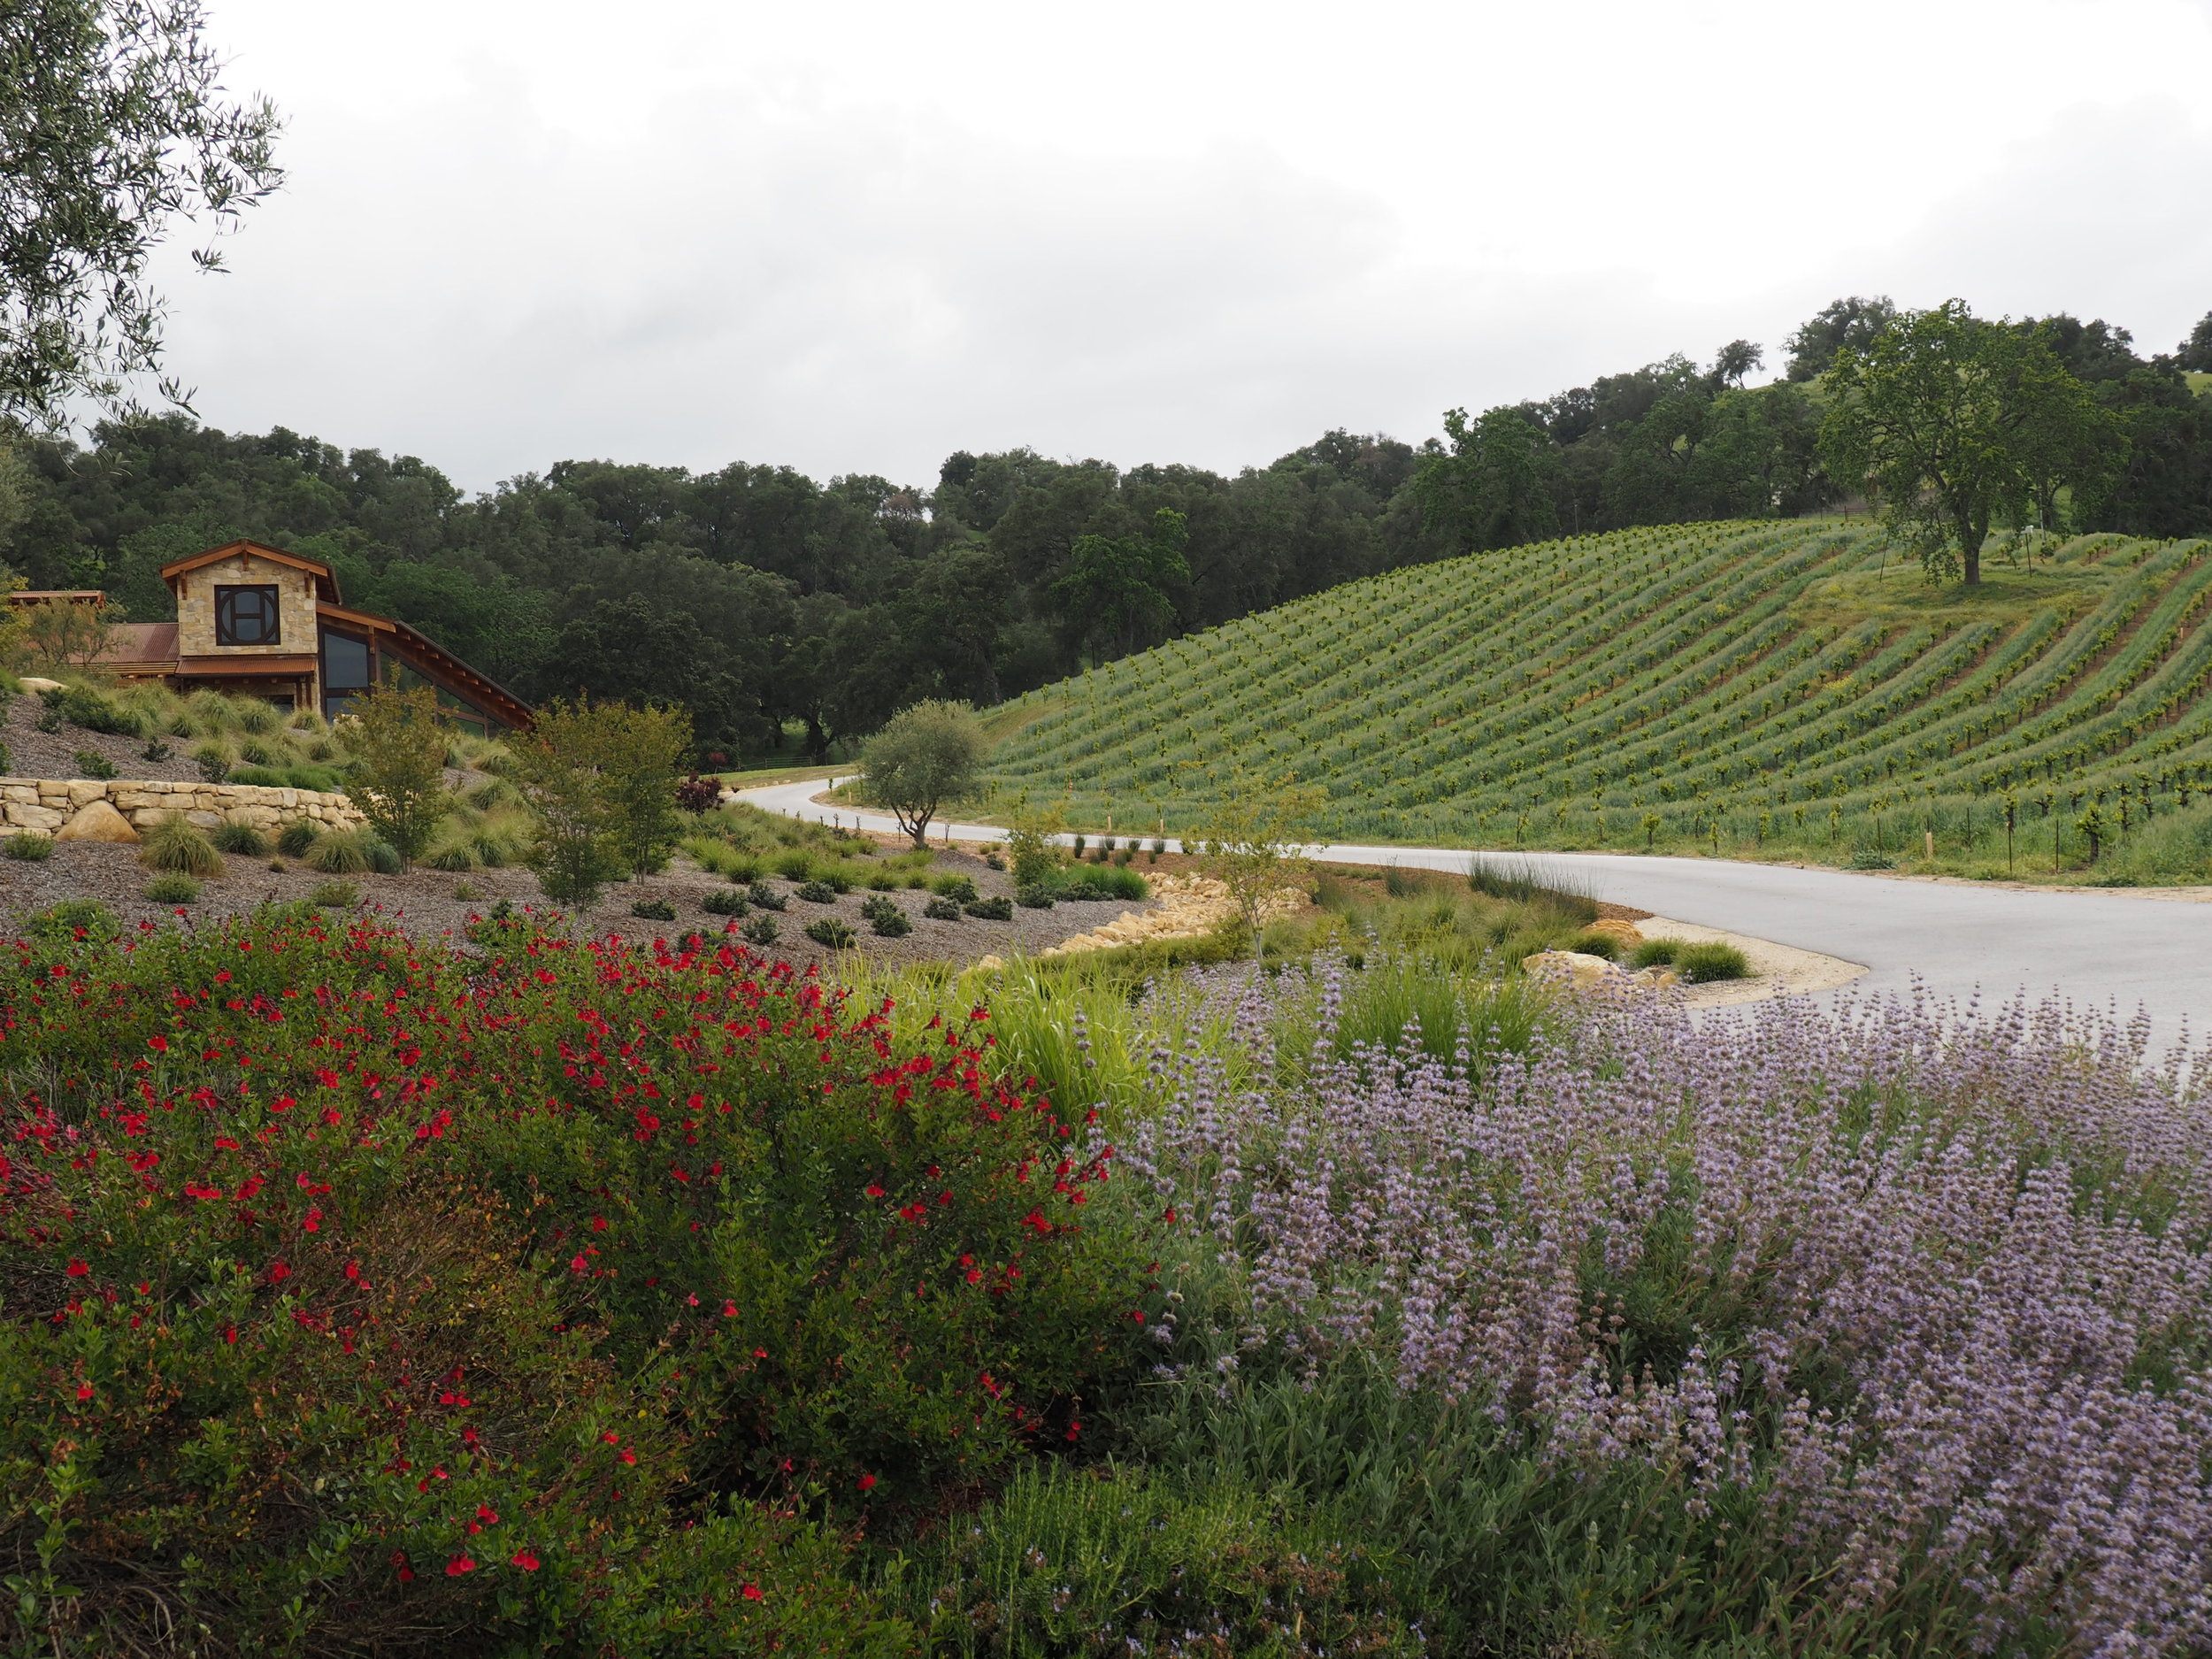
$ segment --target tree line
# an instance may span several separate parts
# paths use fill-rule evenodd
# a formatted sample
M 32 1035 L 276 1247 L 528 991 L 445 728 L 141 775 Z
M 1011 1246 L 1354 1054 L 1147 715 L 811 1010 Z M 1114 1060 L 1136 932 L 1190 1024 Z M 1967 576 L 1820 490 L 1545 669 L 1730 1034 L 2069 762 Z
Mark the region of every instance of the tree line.
M 93 427 L 86 442 L 19 433 L 0 458 L 0 556 L 33 587 L 104 587 L 138 620 L 173 614 L 157 570 L 167 559 L 244 535 L 330 562 L 352 603 L 403 618 L 533 702 L 577 695 L 684 705 L 705 749 L 758 754 L 792 731 L 816 755 L 876 729 L 896 710 L 930 697 L 987 705 L 1105 659 L 1368 574 L 1558 534 L 1819 511 L 1895 480 L 1875 465 L 1839 465 L 1832 429 L 1837 354 L 1855 362 L 1901 323 L 1889 301 L 1847 298 L 1827 307 L 1789 338 L 1782 380 L 1752 387 L 1763 349 L 1733 341 L 1703 367 L 1679 355 L 1531 403 L 1445 416 L 1443 434 L 1417 444 L 1340 430 L 1234 477 L 1189 465 L 1054 460 L 1028 449 L 950 456 L 926 488 L 857 473 L 819 482 L 787 466 L 738 463 L 711 472 L 598 460 L 566 460 L 471 496 L 425 460 L 339 447 L 288 431 L 227 434 L 177 412 L 122 415 Z M 2060 526 L 2168 536 L 2212 528 L 2212 400 L 2193 389 L 2189 371 L 2212 369 L 2212 317 L 2174 354 L 2139 356 L 2124 328 L 2063 316 L 2003 325 L 2096 420 L 2096 454 L 2065 475 L 2046 467 L 2033 504 Z

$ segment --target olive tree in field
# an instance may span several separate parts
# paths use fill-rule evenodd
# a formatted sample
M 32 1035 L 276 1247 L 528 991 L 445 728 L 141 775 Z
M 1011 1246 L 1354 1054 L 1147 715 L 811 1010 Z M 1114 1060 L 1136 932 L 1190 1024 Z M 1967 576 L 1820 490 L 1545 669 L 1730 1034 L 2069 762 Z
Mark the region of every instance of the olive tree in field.
M 1200 861 L 1206 873 L 1222 883 L 1250 940 L 1255 961 L 1263 956 L 1262 919 L 1273 895 L 1304 881 L 1308 867 L 1306 850 L 1314 839 L 1314 823 L 1327 797 L 1320 787 L 1300 784 L 1293 774 L 1271 779 L 1238 766 L 1215 775 L 1211 787 L 1213 803 L 1200 828 Z
M 2087 482 L 2099 475 L 2111 450 L 2114 427 L 2087 387 L 2062 365 L 2041 334 L 1975 318 L 1963 302 L 1952 300 L 1932 311 L 1900 314 L 1860 349 L 1839 352 L 1827 380 L 1828 408 L 1820 439 L 1832 474 L 1840 480 L 1863 480 L 1879 500 L 1891 536 L 1916 554 L 1932 577 L 1980 581 L 1981 551 L 1993 524 L 2025 527 L 2068 482 Z
M 981 733 L 969 707 L 964 703 L 931 700 L 918 703 L 897 713 L 864 749 L 860 766 L 861 787 L 866 797 L 890 810 L 918 848 L 926 846 L 927 827 L 943 804 L 970 792 L 975 785 L 984 748 Z
M 10 0 L 0 7 L 0 415 L 58 425 L 73 398 L 123 405 L 128 380 L 158 368 L 164 303 L 146 280 L 150 260 L 174 219 L 197 220 L 219 234 L 282 181 L 271 149 L 280 121 L 265 99 L 234 100 L 221 86 L 222 63 L 205 38 L 203 0 Z M 219 253 L 205 245 L 193 254 L 201 270 L 219 269 Z M 186 394 L 165 380 L 162 395 L 181 404 Z

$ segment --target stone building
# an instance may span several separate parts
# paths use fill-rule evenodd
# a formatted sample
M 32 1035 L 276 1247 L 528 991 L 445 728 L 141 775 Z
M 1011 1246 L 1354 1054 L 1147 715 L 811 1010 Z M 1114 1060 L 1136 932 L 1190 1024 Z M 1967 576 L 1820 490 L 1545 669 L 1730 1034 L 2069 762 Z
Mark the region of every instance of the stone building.
M 174 561 L 159 572 L 176 598 L 177 621 L 116 624 L 91 664 L 125 681 L 155 680 L 185 692 L 204 687 L 264 697 L 282 708 L 316 708 L 330 718 L 379 680 L 404 687 L 429 685 L 449 717 L 464 729 L 483 735 L 529 726 L 532 710 L 513 695 L 406 624 L 344 606 L 334 572 L 317 559 L 242 540 Z M 104 603 L 96 592 L 16 593 L 13 602 Z

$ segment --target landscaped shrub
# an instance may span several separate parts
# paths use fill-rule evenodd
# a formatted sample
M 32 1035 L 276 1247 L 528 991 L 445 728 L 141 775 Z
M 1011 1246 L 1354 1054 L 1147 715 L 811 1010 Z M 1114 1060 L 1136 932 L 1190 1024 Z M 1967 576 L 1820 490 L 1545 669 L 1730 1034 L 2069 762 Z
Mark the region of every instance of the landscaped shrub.
M 173 872 L 157 876 L 146 884 L 142 895 L 148 902 L 167 905 L 189 905 L 196 902 L 201 895 L 201 884 L 190 875 Z
M 141 752 L 141 758 L 150 763 L 160 763 L 167 760 L 173 753 L 172 746 L 164 739 L 157 736 L 147 741 Z
M 1562 949 L 1601 957 L 1609 961 L 1616 959 L 1621 952 L 1623 941 L 1610 933 L 1585 932 L 1566 941 Z
M 926 918 L 935 920 L 959 921 L 963 913 L 960 903 L 949 897 L 931 897 L 926 904 L 923 912 Z
M 968 902 L 963 907 L 967 915 L 980 919 L 1008 922 L 1012 917 L 1013 902 L 1004 895 L 995 895 Z
M 272 768 L 280 764 L 283 756 L 278 748 L 257 738 L 250 737 L 241 741 L 237 747 L 237 759 L 246 765 L 257 768 Z
M 141 833 L 140 863 L 152 871 L 177 872 L 204 878 L 222 876 L 225 867 L 222 856 L 204 832 L 181 814 L 172 812 L 152 821 Z
M 358 835 L 371 870 L 380 875 L 396 875 L 401 873 L 405 865 L 396 849 L 380 836 L 370 831 L 350 832 Z
M 87 897 L 63 901 L 27 918 L 24 930 L 29 937 L 53 945 L 77 943 L 98 944 L 113 939 L 120 933 L 120 924 L 107 905 Z
M 1118 900 L 1141 902 L 1148 896 L 1149 887 L 1143 877 L 1130 868 L 1100 867 L 1062 874 L 1055 888 L 1059 897 L 1069 900 Z
M 780 877 L 793 882 L 805 882 L 813 879 L 815 860 L 812 855 L 801 849 L 777 854 L 772 861 L 772 867 Z
M 79 776 L 88 780 L 107 780 L 114 779 L 118 773 L 116 764 L 98 750 L 81 749 L 75 752 L 73 758 Z
M 223 853 L 266 858 L 271 850 L 271 843 L 267 836 L 255 826 L 242 818 L 227 818 L 215 828 L 211 836 L 214 845 Z
M 1022 1469 L 1004 1490 L 963 1525 L 943 1528 L 907 1579 L 915 1619 L 949 1650 L 1013 1654 L 1428 1655 L 1432 1649 L 1410 1627 L 1387 1558 L 1351 1528 L 1295 1504 L 1232 1486 L 1189 1494 L 1133 1470 L 1095 1473 L 1055 1464 Z
M 1747 958 L 1740 949 L 1719 941 L 1686 944 L 1674 958 L 1674 964 L 1686 981 L 1694 984 L 1738 979 L 1748 977 L 1751 971 Z
M 202 780 L 212 784 L 225 783 L 228 779 L 232 769 L 232 760 L 227 749 L 219 744 L 207 743 L 194 748 L 191 757 Z
M 304 855 L 320 833 L 319 826 L 311 820 L 296 819 L 282 826 L 276 838 L 277 849 L 288 856 L 297 858 Z
M 818 904 L 828 904 L 835 902 L 838 895 L 827 882 L 817 879 L 810 879 L 796 887 L 795 895 L 803 902 Z
M 1678 939 L 1668 937 L 1646 938 L 1635 947 L 1631 958 L 1631 964 L 1638 969 L 1661 965 L 1673 965 L 1686 947 L 1685 942 Z
M 774 945 L 780 936 L 780 924 L 774 916 L 764 914 L 753 917 L 743 924 L 741 929 L 741 936 L 749 944 L 764 948 Z
M 12 753 L 4 742 L 0 742 L 0 775 L 4 775 L 12 770 Z
M 1054 907 L 1056 897 L 1053 887 L 1043 883 L 1032 883 L 1018 887 L 1015 901 L 1025 909 L 1048 910 Z
M 449 726 L 440 709 L 435 690 L 426 685 L 406 689 L 380 685 L 353 700 L 347 711 L 344 740 L 357 764 L 346 784 L 347 794 L 374 834 L 395 849 L 402 868 L 422 854 L 451 803 L 442 778 Z M 244 759 L 268 764 L 249 744 L 241 748 Z
M 887 897 L 874 896 L 864 902 L 861 911 L 877 935 L 886 937 L 902 937 L 912 933 L 911 922 L 901 907 Z
M 724 887 L 709 892 L 703 902 L 703 908 L 710 914 L 741 917 L 749 912 L 750 906 L 747 895 L 734 887 Z
M 630 908 L 630 914 L 635 918 L 672 923 L 678 918 L 674 907 L 664 899 L 647 899 L 634 902 Z
M 973 879 L 966 875 L 949 874 L 932 878 L 928 882 L 929 889 L 939 896 L 957 903 L 966 903 L 977 900 L 978 893 Z
M 338 875 L 364 873 L 373 867 L 365 836 L 357 830 L 330 830 L 315 836 L 300 856 L 308 868 L 322 873 Z
M 84 684 L 66 686 L 52 705 L 67 723 L 102 734 L 137 737 L 142 735 L 137 713 L 100 691 Z
M 26 862 L 42 862 L 50 857 L 54 846 L 52 839 L 45 834 L 26 831 L 11 833 L 0 841 L 0 856 L 12 861 Z
M 748 889 L 748 898 L 753 906 L 765 910 L 780 911 L 786 908 L 786 901 L 783 895 L 764 881 L 755 880 Z
M 676 784 L 676 800 L 679 809 L 694 815 L 701 815 L 720 805 L 723 786 L 718 780 L 695 773 Z
M 848 949 L 856 942 L 856 935 L 850 926 L 834 917 L 824 917 L 808 923 L 803 929 L 806 937 L 823 947 L 830 949 Z
M 311 891 L 309 902 L 314 907 L 327 909 L 350 909 L 359 904 L 361 896 L 358 884 L 349 879 L 331 879 L 318 884 Z

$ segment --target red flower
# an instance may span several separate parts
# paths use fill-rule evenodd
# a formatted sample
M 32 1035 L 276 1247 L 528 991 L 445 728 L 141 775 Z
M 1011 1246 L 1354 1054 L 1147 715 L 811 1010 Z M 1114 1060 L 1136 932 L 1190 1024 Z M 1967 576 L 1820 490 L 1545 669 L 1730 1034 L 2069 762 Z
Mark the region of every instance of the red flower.
M 864 1194 L 871 1199 L 880 1199 L 886 1195 L 885 1189 L 879 1184 L 871 1183 L 864 1190 Z
M 454 1555 L 447 1563 L 446 1571 L 448 1577 L 459 1577 L 476 1570 L 478 1564 L 464 1552 Z
M 488 1505 L 480 1504 L 476 1511 L 476 1518 L 487 1525 L 496 1525 L 499 1520 L 498 1515 Z
M 89 1384 L 81 1384 L 76 1391 L 76 1398 L 81 1403 L 93 1400 L 95 1391 Z
M 864 1473 L 858 1479 L 858 1489 L 864 1492 L 870 1490 L 877 1484 L 877 1479 L 872 1473 Z
M 292 1270 L 284 1263 L 280 1261 L 273 1264 L 270 1270 L 270 1279 L 272 1283 L 280 1283 L 291 1275 Z
M 541 1564 L 540 1558 L 526 1549 L 517 1551 L 511 1560 L 511 1564 L 526 1572 L 533 1572 L 538 1570 Z
M 157 1052 L 165 1052 L 168 1047 L 165 1038 L 157 1034 L 149 1038 L 148 1046 Z
M 618 1455 L 624 1464 L 634 1465 L 638 1459 L 634 1448 L 623 1447 Z
M 764 1600 L 764 1594 L 757 1584 L 748 1582 L 742 1586 L 741 1594 L 745 1600 L 757 1601 Z
M 65 1271 L 68 1277 L 80 1278 L 88 1275 L 90 1269 L 83 1260 L 73 1258 L 67 1264 Z

